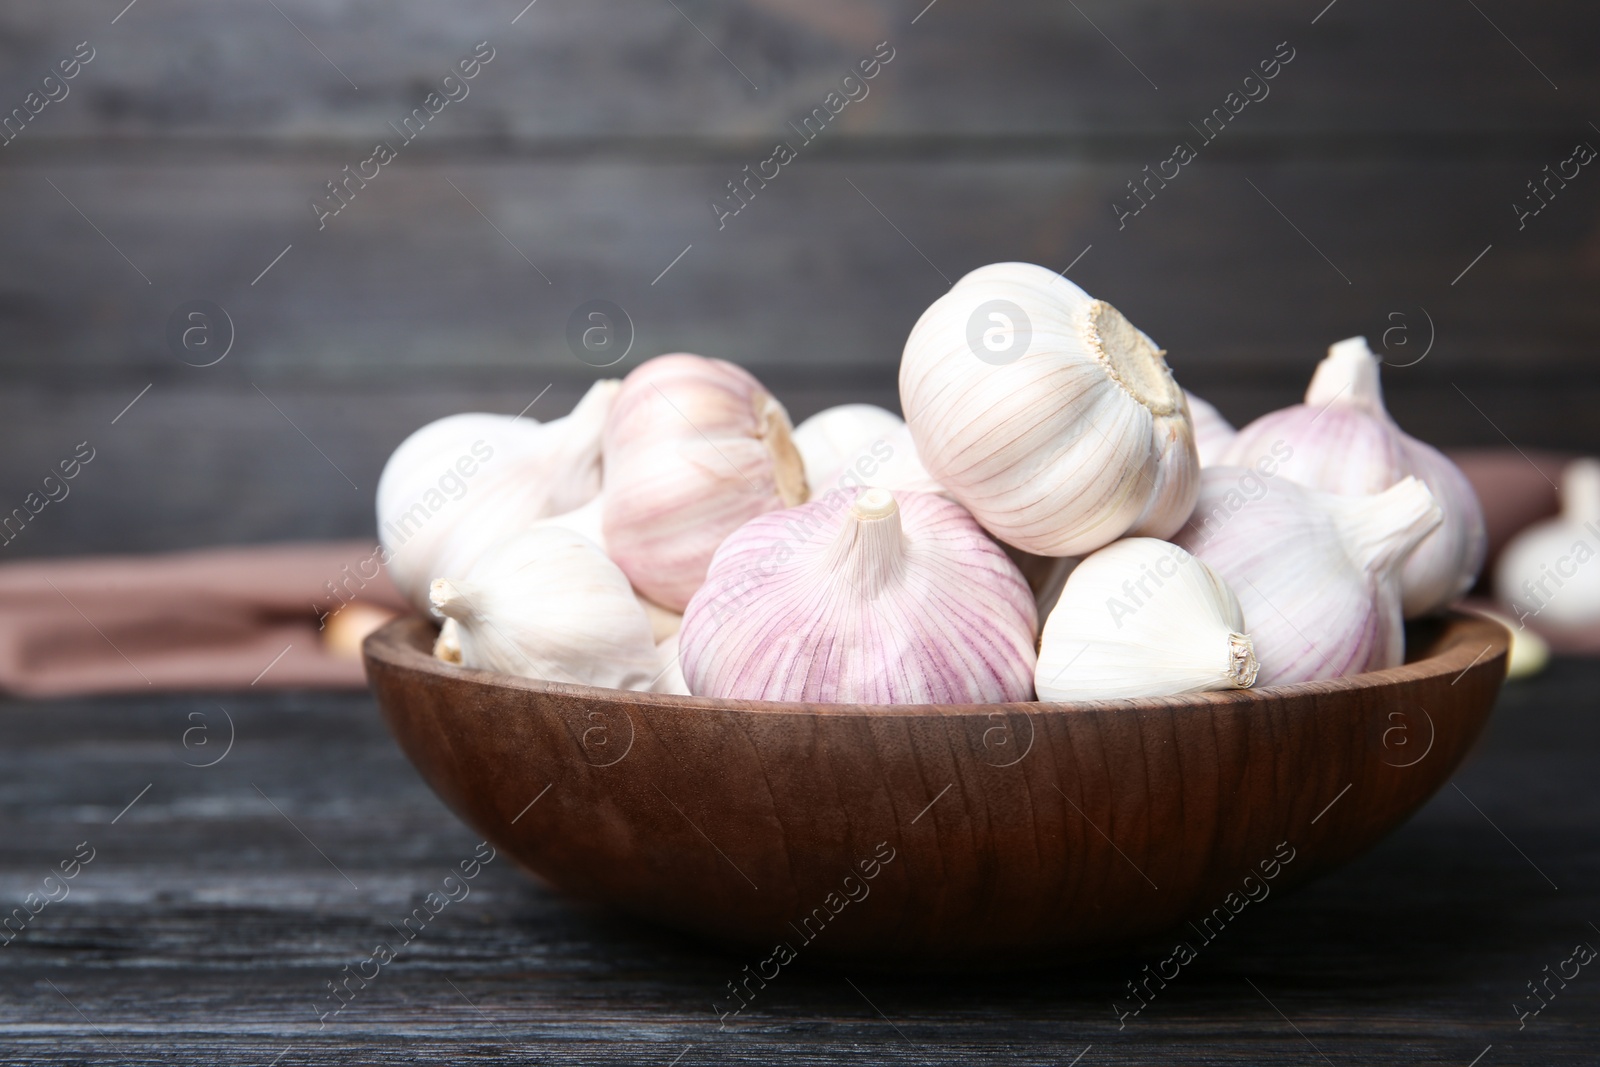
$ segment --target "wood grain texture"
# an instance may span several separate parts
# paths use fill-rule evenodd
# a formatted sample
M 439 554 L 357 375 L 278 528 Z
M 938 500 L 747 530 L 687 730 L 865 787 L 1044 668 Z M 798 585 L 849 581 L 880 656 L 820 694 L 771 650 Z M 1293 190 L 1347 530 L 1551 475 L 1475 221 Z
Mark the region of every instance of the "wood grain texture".
M 983 262 L 1022 258 L 1065 269 L 1163 342 L 1183 382 L 1241 420 L 1293 399 L 1326 343 L 1361 331 L 1398 365 L 1435 342 L 1423 363 L 1394 369 L 1387 384 L 1402 422 L 1435 442 L 1594 450 L 1586 415 L 1600 397 L 1589 359 L 1596 330 L 1597 203 L 1586 171 L 1520 230 L 1511 202 L 1590 130 L 1596 74 L 1583 49 L 1598 25 L 1592 7 L 1567 0 L 1524 13 L 1444 0 L 1298 11 L 1253 0 L 1208 4 L 813 2 L 547 5 L 286 0 L 274 7 L 145 1 L 109 14 L 97 0 L 20 0 L 0 13 L 0 109 L 20 104 L 48 66 L 87 38 L 97 56 L 0 154 L 0 404 L 5 407 L 0 492 L 15 506 L 63 439 L 84 440 L 148 384 L 162 422 L 125 435 L 111 488 L 84 488 L 51 519 L 55 533 L 10 551 L 37 554 L 367 532 L 369 511 L 315 449 L 364 486 L 398 438 L 425 418 L 549 384 L 570 397 L 594 375 L 567 351 L 563 327 L 577 305 L 600 296 L 626 307 L 638 332 L 631 359 L 680 348 L 745 363 L 802 415 L 833 402 L 893 399 L 894 364 L 909 325 L 950 280 Z M 307 204 L 480 39 L 497 49 L 465 100 L 452 104 L 320 233 Z M 883 39 L 897 50 L 871 87 L 721 230 L 709 204 Z M 1296 52 L 1271 88 L 1120 230 L 1111 206 L 1285 39 Z M 195 297 L 222 304 L 237 328 L 229 358 L 203 371 L 178 362 L 163 336 L 170 313 Z M 300 426 L 270 425 L 257 386 Z
M 1008 967 L 1139 942 L 1209 912 L 1265 861 L 1286 886 L 1335 867 L 1370 847 L 1444 782 L 1475 739 L 1499 688 L 1506 634 L 1497 624 L 1461 616 L 1411 632 L 1411 663 L 1389 671 L 1325 682 L 1177 699 L 962 707 L 809 705 L 656 696 L 532 681 L 453 667 L 430 656 L 435 627 L 419 619 L 398 620 L 367 640 L 366 658 L 375 694 L 403 749 L 447 803 L 496 844 L 568 892 L 753 952 L 781 942 L 816 958 L 879 966 L 915 961 Z M 585 812 L 582 833 L 564 832 Z M 548 787 L 549 799 L 523 812 Z M 863 869 L 879 880 L 863 889 Z
M 1182 5 L 1146 0 L 1059 5 L 1045 1 L 927 6 L 927 0 L 763 0 L 645 5 L 619 0 L 531 8 L 508 0 L 467 0 L 445 7 L 377 0 L 280 0 L 277 6 L 141 3 L 112 26 L 104 5 L 87 0 L 17 0 L 0 17 L 9 55 L 0 91 L 19 99 L 53 59 L 87 37 L 100 49 L 74 97 L 40 117 L 40 138 L 236 138 L 295 144 L 310 139 L 365 139 L 373 128 L 408 111 L 476 41 L 490 40 L 497 52 L 446 136 L 516 142 L 571 138 L 760 138 L 811 109 L 880 41 L 891 41 L 897 55 L 869 97 L 842 113 L 847 130 L 872 135 L 912 132 L 967 136 L 1017 132 L 1068 135 L 1178 128 L 1204 114 L 1286 38 L 1298 52 L 1264 123 L 1269 132 L 1488 130 L 1516 134 L 1582 124 L 1600 83 L 1585 47 L 1595 15 L 1581 0 L 1558 0 L 1527 11 L 1472 6 L 1432 0 L 1409 5 L 1338 6 L 1317 19 L 1323 4 L 1275 5 L 1249 0 Z
M 1600 987 L 1586 971 L 1521 1031 L 1509 1005 L 1544 968 L 1566 958 L 1600 908 L 1600 814 L 1592 784 L 1600 753 L 1595 664 L 1559 660 L 1546 675 L 1506 686 L 1482 743 L 1448 787 L 1371 853 L 1298 889 L 1250 906 L 1121 1031 L 1110 1003 L 1171 948 L 1015 974 L 889 974 L 819 969 L 802 956 L 721 1031 L 711 1006 L 758 956 L 726 955 L 571 902 L 496 859 L 402 956 L 321 1031 L 313 1008 L 343 967 L 361 960 L 477 843 L 408 766 L 367 695 L 236 694 L 0 704 L 7 739 L 0 752 L 0 896 L 12 907 L 85 838 L 100 851 L 64 901 L 49 905 L 0 956 L 0 1046 L 11 1063 L 200 1064 L 465 1063 L 496 1057 L 531 1062 L 708 1065 L 742 1063 L 1043 1065 L 1194 1065 L 1322 1063 L 1313 1045 L 1336 1063 L 1466 1065 L 1492 1044 L 1480 1065 L 1589 1065 L 1600 1036 Z M 238 741 L 213 768 L 184 767 L 216 757 L 183 748 L 182 732 L 202 722 L 225 737 L 219 703 L 234 716 Z M 283 816 L 288 815 L 361 889 L 353 890 Z M 113 825 L 110 821 L 148 784 L 152 789 Z

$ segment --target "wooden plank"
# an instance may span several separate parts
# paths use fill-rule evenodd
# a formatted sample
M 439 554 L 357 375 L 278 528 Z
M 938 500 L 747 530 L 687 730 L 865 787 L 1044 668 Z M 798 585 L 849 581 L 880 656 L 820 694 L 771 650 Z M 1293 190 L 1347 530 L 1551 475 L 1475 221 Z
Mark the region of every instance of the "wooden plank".
M 12 1058 L 40 1063 L 328 1062 L 460 1062 L 511 1053 L 538 1061 L 712 1064 L 741 1062 L 1038 1064 L 1235 1063 L 1321 1062 L 1310 1044 L 1336 1062 L 1466 1064 L 1492 1044 L 1487 1062 L 1589 1063 L 1599 1033 L 1600 985 L 1574 979 L 1520 1031 L 1510 1002 L 1593 933 L 1585 922 L 1600 907 L 1592 768 L 1600 739 L 1585 699 L 1599 680 L 1595 666 L 1562 660 L 1544 677 L 1508 687 L 1478 757 L 1407 826 L 1358 863 L 1247 912 L 1120 1030 L 1110 1004 L 1162 954 L 1125 956 L 1024 974 L 843 974 L 802 966 L 789 969 L 723 1031 L 710 1005 L 749 962 L 561 900 L 498 859 L 338 1014 L 319 1030 L 316 1009 L 328 982 L 366 955 L 476 843 L 409 770 L 364 696 L 274 694 L 0 704 L 9 742 L 0 752 L 0 804 L 9 830 L 0 844 L 0 889 L 17 902 L 83 840 L 97 850 L 65 899 L 47 906 L 0 956 L 0 1032 Z M 198 724 L 226 736 L 219 704 L 233 716 L 235 748 L 211 769 L 181 740 Z
M 1541 163 L 1254 161 L 1200 156 L 1138 213 L 1119 219 L 1112 205 L 1137 206 L 1126 186 L 1144 164 L 1039 160 L 941 163 L 796 160 L 720 229 L 710 200 L 735 172 L 721 165 L 567 162 L 435 165 L 399 158 L 319 231 L 308 201 L 337 164 L 218 164 L 188 168 L 104 165 L 14 169 L 0 177 L 0 228 L 21 252 L 0 264 L 0 342 L 13 354 L 3 374 L 12 379 L 91 385 L 116 372 L 141 386 L 157 374 L 245 387 L 252 376 L 374 383 L 379 375 L 583 371 L 563 340 L 567 318 L 583 301 L 604 296 L 627 308 L 638 334 L 632 357 L 686 348 L 737 360 L 757 369 L 891 373 L 909 326 L 950 281 L 982 263 L 1014 257 L 1066 269 L 1091 292 L 1111 300 L 1167 347 L 1180 374 L 1237 373 L 1294 385 L 1328 342 L 1361 331 L 1378 343 L 1399 320 L 1407 323 L 1414 357 L 1431 316 L 1439 344 L 1415 374 L 1564 375 L 1587 360 L 1600 309 L 1590 297 L 1600 269 L 1589 250 L 1600 222 L 1600 200 L 1577 179 L 1520 232 L 1510 203 Z M 172 310 L 198 296 L 217 301 L 231 313 L 239 340 L 228 361 L 204 371 L 182 366 L 167 350 L 163 330 Z
M 429 138 L 503 143 L 569 137 L 771 137 L 818 105 L 883 40 L 895 55 L 861 101 L 841 110 L 837 129 L 860 134 L 1081 134 L 1107 130 L 1178 131 L 1206 115 L 1285 40 L 1295 56 L 1251 118 L 1262 132 L 1378 130 L 1399 134 L 1422 130 L 1524 131 L 1581 128 L 1600 81 L 1586 49 L 1597 27 L 1593 5 L 1564 0 L 1527 11 L 1429 0 L 1406 5 L 1275 5 L 1258 0 L 1179 6 L 1153 1 L 1064 5 L 1037 0 L 995 6 L 896 0 L 765 0 L 645 5 L 618 0 L 532 6 L 501 0 L 435 5 L 282 0 L 277 6 L 139 3 L 116 21 L 94 0 L 18 0 L 0 13 L 0 37 L 8 41 L 0 100 L 20 102 L 54 62 L 87 38 L 97 54 L 61 105 L 48 105 L 24 137 L 36 143 L 60 138 L 243 137 L 277 143 L 319 139 L 362 144 L 408 113 L 478 41 L 490 41 L 496 56 Z

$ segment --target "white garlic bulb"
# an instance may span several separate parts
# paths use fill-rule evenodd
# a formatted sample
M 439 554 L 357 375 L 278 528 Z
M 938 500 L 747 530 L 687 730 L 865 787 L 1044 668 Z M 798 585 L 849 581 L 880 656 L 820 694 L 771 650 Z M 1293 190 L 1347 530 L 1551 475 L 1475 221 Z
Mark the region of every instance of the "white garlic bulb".
M 927 470 L 990 531 L 1008 543 L 1043 556 L 1082 555 L 1125 535 L 1169 536 L 1181 527 L 1193 505 L 1199 464 L 1184 398 L 1156 345 L 1113 308 L 1045 267 L 1001 262 L 968 273 L 921 315 L 905 345 L 899 375 L 901 403 L 920 457 Z
M 457 622 L 461 665 L 551 681 L 620 689 L 647 690 L 662 670 L 649 621 L 625 576 L 594 543 L 567 529 L 550 527 L 519 534 L 487 552 L 465 577 L 435 579 L 430 589 L 432 604 L 442 615 Z
M 1202 471 L 1199 499 L 1190 522 L 1174 541 L 1211 567 L 1230 585 L 1239 599 L 1260 667 L 1258 685 L 1271 685 L 1342 676 L 1396 666 L 1404 662 L 1404 634 L 1399 585 L 1400 568 L 1418 543 L 1441 522 L 1442 512 L 1424 484 L 1409 476 L 1380 494 L 1357 497 L 1318 492 L 1284 479 L 1262 480 L 1255 470 L 1218 466 Z
M 481 413 L 458 414 L 432 422 L 411 434 L 387 460 L 377 488 L 376 505 L 379 534 L 390 575 L 401 592 L 420 613 L 429 614 L 429 586 L 434 577 L 465 574 L 486 550 L 541 518 L 573 510 L 597 495 L 601 484 L 601 433 L 621 383 L 610 379 L 595 383 L 568 416 L 542 424 L 532 419 Z
M 869 452 L 873 443 L 884 439 L 904 426 L 904 421 L 891 412 L 872 404 L 853 403 L 828 408 L 809 417 L 794 428 L 793 441 L 802 458 L 810 491 L 814 496 L 834 486 L 829 481 L 842 470 L 849 468 L 861 453 Z
M 807 490 L 802 460 L 793 444 L 787 412 L 749 373 L 730 363 L 689 354 L 672 354 L 645 361 L 625 378 L 605 429 L 604 456 L 606 483 L 602 514 L 605 548 L 641 593 L 663 607 L 681 612 L 703 580 L 714 551 L 726 536 L 752 517 L 805 501 Z
M 1169 542 L 1151 538 L 1128 538 L 1094 552 L 1074 567 L 1043 629 L 1034 684 L 1040 699 L 1061 701 L 1165 696 L 1250 687 L 1256 679 L 1258 666 L 1239 602 L 1227 583 L 1206 564 Z
M 1600 553 L 1600 460 L 1588 458 L 1569 463 L 1562 473 L 1560 516 L 1522 530 L 1507 546 L 1500 557 L 1495 577 L 1497 595 L 1516 615 L 1520 625 L 1530 622 L 1557 630 L 1600 625 L 1600 564 L 1593 562 Z
M 916 455 L 915 445 L 904 422 L 890 412 L 870 404 L 852 404 L 826 409 L 801 423 L 795 430 L 794 441 L 804 460 L 810 495 L 815 498 L 831 490 L 875 486 L 893 491 L 942 492 L 942 487 L 929 475 Z
M 1033 597 L 1017 569 L 960 505 L 933 494 L 901 493 L 874 488 L 849 493 L 835 492 L 809 504 L 755 518 L 730 536 L 717 552 L 706 581 L 689 605 L 680 635 L 681 663 L 691 693 L 702 696 L 811 702 L 968 704 L 1026 700 L 1031 698 L 1037 622 Z
M 1220 461 L 1229 466 L 1252 466 L 1273 456 L 1283 476 L 1307 486 L 1335 494 L 1362 495 L 1381 492 L 1408 475 L 1424 481 L 1442 510 L 1444 521 L 1407 560 L 1401 579 L 1405 616 L 1413 619 L 1443 610 L 1473 586 L 1486 555 L 1487 537 L 1482 509 L 1470 484 L 1460 470 L 1438 450 L 1402 432 L 1384 407 L 1379 378 L 1379 363 L 1361 336 L 1334 344 L 1315 372 L 1302 404 L 1267 414 L 1240 430 Z
M 1217 465 L 1222 462 L 1223 454 L 1231 444 L 1238 432 L 1213 405 L 1185 390 L 1185 396 L 1194 430 L 1194 436 L 1201 467 Z

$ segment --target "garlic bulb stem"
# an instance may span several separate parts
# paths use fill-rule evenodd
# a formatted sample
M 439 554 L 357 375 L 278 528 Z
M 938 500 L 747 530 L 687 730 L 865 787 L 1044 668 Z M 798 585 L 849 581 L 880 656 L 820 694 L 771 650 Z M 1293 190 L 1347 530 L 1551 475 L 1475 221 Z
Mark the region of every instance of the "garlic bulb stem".
M 880 488 L 871 488 L 861 492 L 848 509 L 856 521 L 843 523 L 830 548 L 826 563 L 827 568 L 868 598 L 875 599 L 885 587 L 900 580 L 905 552 L 905 546 L 898 506 L 892 494 Z
M 1327 356 L 1316 368 L 1305 395 L 1305 403 L 1318 409 L 1336 403 L 1346 403 L 1361 407 L 1371 413 L 1388 417 L 1383 398 L 1379 365 L 1363 337 L 1354 337 L 1337 342 L 1329 347 Z
M 1586 458 L 1573 461 L 1563 470 L 1561 487 L 1562 517 L 1570 524 L 1581 526 L 1592 523 L 1600 524 L 1600 460 Z

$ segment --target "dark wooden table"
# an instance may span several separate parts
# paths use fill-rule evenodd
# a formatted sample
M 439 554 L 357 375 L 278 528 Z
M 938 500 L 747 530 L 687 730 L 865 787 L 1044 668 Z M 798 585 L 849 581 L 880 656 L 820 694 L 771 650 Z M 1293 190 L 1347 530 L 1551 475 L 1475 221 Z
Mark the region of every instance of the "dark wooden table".
M 497 857 L 402 950 L 334 1016 L 327 986 L 372 952 L 478 844 L 426 788 L 397 751 L 368 696 L 307 693 L 9 702 L 0 710 L 0 875 L 6 907 L 22 907 L 28 922 L 0 951 L 0 1063 L 237 1064 L 506 1062 L 676 1064 L 726 1063 L 1219 1064 L 1592 1064 L 1600 1059 L 1600 966 L 1586 966 L 1520 1027 L 1512 1003 L 1568 960 L 1580 941 L 1600 946 L 1599 663 L 1567 662 L 1506 690 L 1485 741 L 1454 782 L 1394 837 L 1348 869 L 1247 912 L 1120 1031 L 1111 1004 L 1153 955 L 1072 964 L 1044 973 L 950 976 L 790 969 L 725 1030 L 711 1007 L 747 962 L 561 898 Z M 28 893 L 60 897 L 27 915 Z M 74 879 L 45 881 L 65 861 Z

